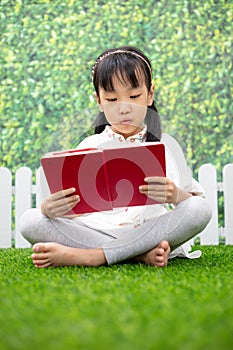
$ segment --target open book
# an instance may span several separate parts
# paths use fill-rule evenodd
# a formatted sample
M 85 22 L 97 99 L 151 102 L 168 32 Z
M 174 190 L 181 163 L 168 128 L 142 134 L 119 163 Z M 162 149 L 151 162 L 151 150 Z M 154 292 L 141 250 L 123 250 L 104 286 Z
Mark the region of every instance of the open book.
M 146 142 L 135 145 L 129 145 L 122 147 L 102 149 L 80 149 L 49 153 L 40 159 L 48 184 L 51 193 L 72 187 L 76 188 L 76 192 L 80 197 L 80 201 L 68 214 L 77 214 L 109 210 L 118 207 L 125 207 L 152 204 L 157 203 L 145 195 L 139 192 L 139 186 L 145 184 L 144 179 L 151 176 L 166 176 L 165 157 L 165 153 L 164 144 L 157 142 Z

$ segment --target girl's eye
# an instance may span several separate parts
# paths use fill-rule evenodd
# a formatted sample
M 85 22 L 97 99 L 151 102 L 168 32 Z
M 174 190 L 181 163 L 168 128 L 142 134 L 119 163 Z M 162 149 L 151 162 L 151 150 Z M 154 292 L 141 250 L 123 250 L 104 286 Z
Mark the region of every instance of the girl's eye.
M 141 94 L 137 94 L 139 95 L 134 95 L 130 96 L 131 99 L 135 99 L 141 96 Z
M 109 98 L 105 100 L 108 102 L 116 102 L 117 100 L 117 98 Z

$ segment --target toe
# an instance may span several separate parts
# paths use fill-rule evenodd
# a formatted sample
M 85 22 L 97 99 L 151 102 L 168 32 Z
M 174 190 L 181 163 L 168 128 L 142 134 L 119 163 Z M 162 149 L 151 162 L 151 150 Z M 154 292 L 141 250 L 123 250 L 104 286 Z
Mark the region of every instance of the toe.
M 156 258 L 156 262 L 162 263 L 164 260 L 164 256 L 162 255 L 157 255 Z
M 36 264 L 35 262 L 34 266 L 37 268 L 44 268 L 51 267 L 51 265 L 48 261 L 48 263 L 40 264 Z
M 37 243 L 32 247 L 32 251 L 35 253 L 39 253 L 44 252 L 45 248 L 45 245 L 42 243 Z
M 163 250 L 167 250 L 169 247 L 169 245 L 167 241 L 162 241 L 159 245 L 159 247 L 165 249 Z
M 164 256 L 165 252 L 166 251 L 162 248 L 158 247 L 156 251 L 156 255 L 157 257 L 162 256 Z

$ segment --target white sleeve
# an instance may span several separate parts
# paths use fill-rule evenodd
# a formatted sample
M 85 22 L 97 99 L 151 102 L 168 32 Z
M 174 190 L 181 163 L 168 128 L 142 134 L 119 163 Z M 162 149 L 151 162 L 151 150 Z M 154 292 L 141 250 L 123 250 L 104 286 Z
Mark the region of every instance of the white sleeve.
M 78 144 L 77 149 L 92 148 L 98 147 L 98 146 L 100 143 L 100 134 L 96 134 L 92 135 L 88 137 L 87 137 L 82 141 Z
M 191 170 L 188 166 L 182 149 L 178 142 L 174 138 L 167 134 L 163 134 L 161 141 L 165 146 L 166 152 L 166 159 L 167 177 L 173 180 L 177 187 L 181 188 L 183 190 L 200 196 L 204 196 L 204 191 L 200 184 L 193 178 Z

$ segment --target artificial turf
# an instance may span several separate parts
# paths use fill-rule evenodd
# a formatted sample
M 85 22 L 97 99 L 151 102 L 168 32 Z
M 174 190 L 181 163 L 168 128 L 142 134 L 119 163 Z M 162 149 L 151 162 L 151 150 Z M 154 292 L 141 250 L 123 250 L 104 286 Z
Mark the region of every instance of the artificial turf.
M 43 269 L 35 269 L 29 257 L 31 253 L 30 249 L 0 249 L 0 350 L 20 350 L 34 349 L 59 350 L 147 350 L 151 349 L 178 350 L 229 350 L 233 348 L 233 246 L 202 246 L 202 257 L 196 260 L 178 259 L 171 260 L 167 268 L 157 268 L 136 264 L 119 264 L 108 267 L 91 268 L 85 267 L 67 267 Z

